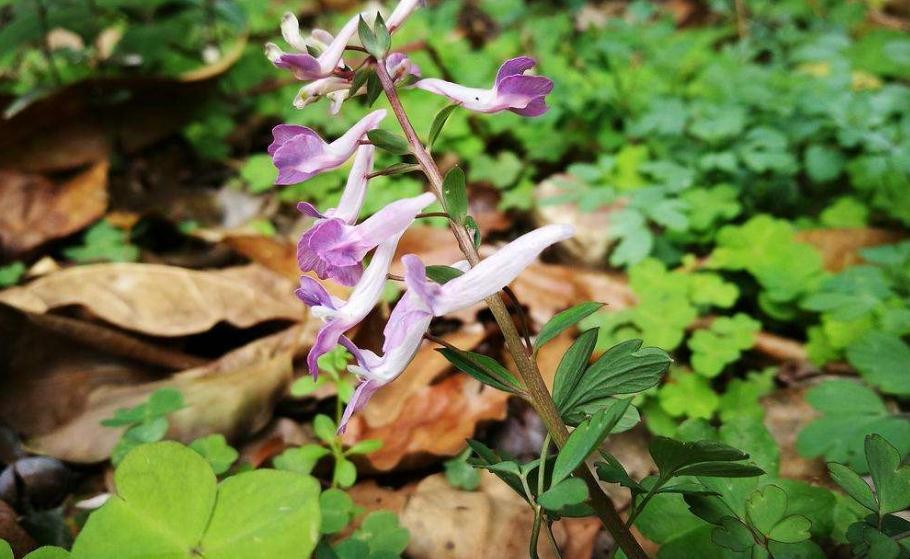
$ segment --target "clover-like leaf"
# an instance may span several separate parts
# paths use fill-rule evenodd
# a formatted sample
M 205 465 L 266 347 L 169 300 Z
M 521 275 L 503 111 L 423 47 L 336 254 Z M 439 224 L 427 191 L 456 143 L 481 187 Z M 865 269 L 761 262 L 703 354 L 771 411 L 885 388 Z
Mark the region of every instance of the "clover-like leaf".
M 880 435 L 870 435 L 865 438 L 865 448 L 870 473 L 876 488 L 879 515 L 883 515 L 903 510 L 910 507 L 910 465 L 904 465 L 898 450 Z

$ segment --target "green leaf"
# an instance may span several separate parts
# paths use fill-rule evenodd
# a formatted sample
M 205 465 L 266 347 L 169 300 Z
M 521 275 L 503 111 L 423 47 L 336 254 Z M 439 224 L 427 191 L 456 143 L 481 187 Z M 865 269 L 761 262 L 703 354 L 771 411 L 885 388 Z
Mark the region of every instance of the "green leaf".
M 266 154 L 256 154 L 247 158 L 240 170 L 240 177 L 254 193 L 260 193 L 272 188 L 277 178 L 278 171 L 273 163 L 270 155 Z
M 103 261 L 116 262 L 133 262 L 139 260 L 139 252 L 138 248 L 130 244 L 127 233 L 113 226 L 105 220 L 101 220 L 84 233 L 82 245 L 64 249 L 63 253 L 65 257 L 73 261 L 82 263 Z
M 374 511 L 366 516 L 359 530 L 352 535 L 351 539 L 367 542 L 371 557 L 382 558 L 398 557 L 406 550 L 409 540 L 409 533 L 407 529 L 401 526 L 396 515 L 389 511 Z
M 752 548 L 755 544 L 754 538 L 750 530 L 739 520 L 731 516 L 726 516 L 720 519 L 720 525 L 712 531 L 711 536 L 713 542 L 717 545 L 738 552 L 746 551 Z
M 335 440 L 337 436 L 337 427 L 333 420 L 326 415 L 320 414 L 313 419 L 313 427 L 315 435 L 324 442 L 329 443 Z
M 907 381 L 908 365 L 910 361 L 910 345 L 906 344 L 900 337 L 882 332 L 874 331 L 866 334 L 847 348 L 847 356 L 849 361 L 869 383 L 877 387 L 887 394 L 910 395 L 910 385 Z
M 459 370 L 468 374 L 483 383 L 500 390 L 516 394 L 521 392 L 521 387 L 514 375 L 494 359 L 477 353 L 451 348 L 439 348 L 438 351 L 454 366 Z
M 339 487 L 346 488 L 353 486 L 357 478 L 357 472 L 355 464 L 349 460 L 343 457 L 337 457 L 334 467 L 333 474 L 333 483 L 338 485 Z
M 827 146 L 813 145 L 806 150 L 805 157 L 805 164 L 807 173 L 814 183 L 823 183 L 831 181 L 837 178 L 843 171 L 845 160 L 839 150 Z
M 686 416 L 692 418 L 710 419 L 719 406 L 719 399 L 706 378 L 698 374 L 680 369 L 671 373 L 669 382 L 660 388 L 658 394 L 658 399 L 661 409 L 672 417 Z
M 288 449 L 273 459 L 273 464 L 276 469 L 290 471 L 302 474 L 309 474 L 320 459 L 330 454 L 329 450 L 317 444 L 310 444 L 299 447 Z
M 763 534 L 768 535 L 777 523 L 784 519 L 787 511 L 787 496 L 785 491 L 776 485 L 769 485 L 763 489 L 755 491 L 746 502 L 746 513 L 751 525 Z
M 367 86 L 367 90 L 365 100 L 366 107 L 371 107 L 382 93 L 382 86 L 377 74 L 373 71 L 369 71 L 366 84 Z
M 383 441 L 379 439 L 368 439 L 357 442 L 346 451 L 347 455 L 360 454 L 364 455 L 372 453 L 382 448 L 383 444 Z
M 0 538 L 0 559 L 15 559 L 11 548 L 8 542 Z
M 849 496 L 866 508 L 873 512 L 878 512 L 878 506 L 871 489 L 867 483 L 861 477 L 848 467 L 837 463 L 832 462 L 828 464 L 828 470 L 833 481 L 839 485 Z
M 466 462 L 471 453 L 471 449 L 469 448 L 457 456 L 444 462 L 444 468 L 447 481 L 454 487 L 469 491 L 474 491 L 480 485 L 480 477 L 477 469 Z
M 115 473 L 116 495 L 90 516 L 73 548 L 73 559 L 140 559 L 149 557 L 192 558 L 201 553 L 212 559 L 236 559 L 264 554 L 275 557 L 290 556 L 295 553 L 307 554 L 314 548 L 318 532 L 319 514 L 317 502 L 319 487 L 314 479 L 287 472 L 264 470 L 242 473 L 230 478 L 216 488 L 216 477 L 204 459 L 195 452 L 174 442 L 161 442 L 140 447 L 129 454 Z
M 642 348 L 642 340 L 629 340 L 613 347 L 608 350 L 586 370 L 576 388 L 565 401 L 564 412 L 569 413 L 573 410 L 590 402 L 600 400 L 612 396 L 640 392 L 656 385 L 667 370 L 672 360 L 665 351 L 651 347 Z
M 588 497 L 588 488 L 584 481 L 578 478 L 566 479 L 551 487 L 538 497 L 537 502 L 544 508 L 550 511 L 558 512 L 566 507 L 583 503 Z
M 0 288 L 15 285 L 25 273 L 26 269 L 25 265 L 21 261 L 17 261 L 0 267 Z
M 572 400 L 577 387 L 581 380 L 582 376 L 586 370 L 595 346 L 598 335 L 598 329 L 594 328 L 583 332 L 573 343 L 562 357 L 555 373 L 553 388 L 553 399 L 560 411 L 565 413 L 567 403 Z
M 439 111 L 435 116 L 432 122 L 429 133 L 427 146 L 431 149 L 436 140 L 443 129 L 448 119 L 452 113 L 459 105 L 455 104 L 450 104 Z
M 728 445 L 718 442 L 709 440 L 689 442 L 679 441 L 665 437 L 655 437 L 652 441 L 649 449 L 662 478 L 666 479 L 677 474 L 681 468 L 699 463 L 741 461 L 749 458 L 749 455 Z
M 410 154 L 410 147 L 406 139 L 401 136 L 383 129 L 375 129 L 367 132 L 368 139 L 377 147 L 395 155 L 406 155 Z
M 692 368 L 698 373 L 710 378 L 715 377 L 722 372 L 725 366 L 736 361 L 740 356 L 742 351 L 751 348 L 755 343 L 757 333 L 761 330 L 761 323 L 742 313 L 738 313 L 732 317 L 720 317 L 714 320 L 708 328 L 695 331 L 689 340 L 688 344 L 693 353 L 691 359 Z
M 235 449 L 228 445 L 224 436 L 220 434 L 213 434 L 195 440 L 188 446 L 205 458 L 209 463 L 216 475 L 224 474 L 239 457 L 239 453 Z
M 383 59 L 390 46 L 390 35 L 381 16 L 377 13 L 373 29 L 371 29 L 361 15 L 358 25 L 358 31 L 361 43 L 366 50 L 374 57 L 378 59 Z
M 769 539 L 783 543 L 797 543 L 809 539 L 811 523 L 806 517 L 799 515 L 791 515 L 781 521 L 774 526 L 768 535 Z
M 572 432 L 555 460 L 551 481 L 551 485 L 556 485 L 571 474 L 600 444 L 621 419 L 629 404 L 629 400 L 623 400 L 620 404 L 601 411 L 582 423 Z
M 426 274 L 428 278 L 437 283 L 444 284 L 451 280 L 464 274 L 462 270 L 449 266 L 441 265 L 431 265 L 426 267 Z
M 822 415 L 811 422 L 799 433 L 796 446 L 799 453 L 808 458 L 823 456 L 826 460 L 845 464 L 861 475 L 869 471 L 864 448 L 864 439 L 867 435 L 875 433 L 883 436 L 903 453 L 910 451 L 910 421 L 892 415 L 885 404 L 875 392 L 859 383 L 847 380 L 830 380 L 811 388 L 806 394 L 806 401 Z
M 328 488 L 319 497 L 321 516 L 320 534 L 333 534 L 339 532 L 347 526 L 354 514 L 354 503 L 350 496 L 342 490 L 333 488 Z
M 348 97 L 353 98 L 367 82 L 370 76 L 375 76 L 375 72 L 371 66 L 366 66 L 356 71 L 352 79 L 350 88 L 348 92 Z
M 23 558 L 26 559 L 68 559 L 71 557 L 70 552 L 63 548 L 55 546 L 43 546 L 31 552 Z M 2 557 L 2 551 L 0 551 L 0 557 Z
M 557 314 L 552 318 L 543 326 L 538 334 L 534 344 L 535 349 L 538 349 L 567 329 L 598 310 L 603 307 L 603 303 L 591 302 L 586 302 L 573 307 Z
M 910 507 L 910 465 L 903 465 L 901 455 L 898 450 L 880 435 L 870 435 L 865 438 L 865 450 L 871 476 L 876 489 L 879 516 L 900 511 Z
M 756 466 L 731 462 L 706 462 L 683 467 L 676 472 L 676 475 L 683 476 L 687 475 L 707 477 L 739 478 L 744 477 L 754 477 L 764 475 L 765 471 Z
M 454 166 L 446 175 L 444 179 L 443 188 L 445 206 L 446 210 L 453 221 L 459 224 L 463 224 L 467 215 L 468 207 L 465 173 L 460 167 Z
M 312 552 L 319 537 L 320 522 L 319 486 L 315 479 L 290 472 L 263 469 L 230 476 L 218 488 L 217 502 L 199 548 L 206 559 L 241 559 L 258 556 L 277 557 L 307 556 Z
M 420 165 L 408 163 L 398 163 L 385 168 L 378 172 L 382 176 L 392 176 L 421 170 Z

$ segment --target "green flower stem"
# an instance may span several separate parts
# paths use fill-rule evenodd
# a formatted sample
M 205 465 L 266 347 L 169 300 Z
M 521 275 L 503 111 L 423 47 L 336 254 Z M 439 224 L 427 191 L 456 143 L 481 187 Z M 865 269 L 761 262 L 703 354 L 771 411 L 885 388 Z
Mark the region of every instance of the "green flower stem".
M 570 434 L 544 382 L 536 362 L 525 349 L 520 335 L 500 295 L 496 294 L 485 300 L 502 332 L 508 349 L 517 367 L 520 378 L 527 390 L 529 401 L 544 423 L 554 442 L 561 448 Z M 432 190 L 440 201 L 444 200 L 443 189 L 443 177 L 438 167 L 415 131 L 403 107 L 392 80 L 383 62 L 379 61 L 374 67 L 383 89 L 407 139 L 413 153 L 425 174 Z M 582 464 L 576 472 L 588 485 L 591 504 L 605 527 L 630 559 L 646 559 L 647 556 L 630 531 L 624 524 L 612 501 L 603 491 L 598 481 L 587 465 Z M 480 257 L 473 243 L 471 235 L 464 226 L 450 220 L 449 225 L 463 254 L 471 265 L 479 263 Z

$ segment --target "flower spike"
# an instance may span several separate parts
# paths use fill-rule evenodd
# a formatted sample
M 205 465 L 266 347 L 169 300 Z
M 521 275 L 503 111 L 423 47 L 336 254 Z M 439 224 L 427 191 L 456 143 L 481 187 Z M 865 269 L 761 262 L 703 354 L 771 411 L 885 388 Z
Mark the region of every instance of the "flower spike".
M 355 15 L 346 23 L 337 36 L 332 37 L 323 31 L 313 32 L 312 41 L 314 48 L 324 47 L 323 52 L 316 58 L 306 50 L 308 46 L 301 36 L 296 18 L 291 14 L 285 14 L 281 26 L 283 38 L 300 53 L 286 53 L 273 43 L 266 43 L 266 55 L 276 67 L 291 70 L 298 80 L 313 80 L 329 76 L 340 65 L 344 51 L 357 29 L 360 15 Z M 331 37 L 327 45 L 322 41 Z

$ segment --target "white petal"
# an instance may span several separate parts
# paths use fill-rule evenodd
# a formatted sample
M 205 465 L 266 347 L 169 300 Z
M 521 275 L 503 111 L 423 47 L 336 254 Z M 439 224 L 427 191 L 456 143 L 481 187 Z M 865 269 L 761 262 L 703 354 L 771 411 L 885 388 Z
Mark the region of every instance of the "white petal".
M 285 41 L 295 49 L 301 52 L 307 52 L 306 43 L 300 32 L 299 22 L 294 14 L 290 12 L 286 12 L 283 16 L 281 22 L 281 32 Z

